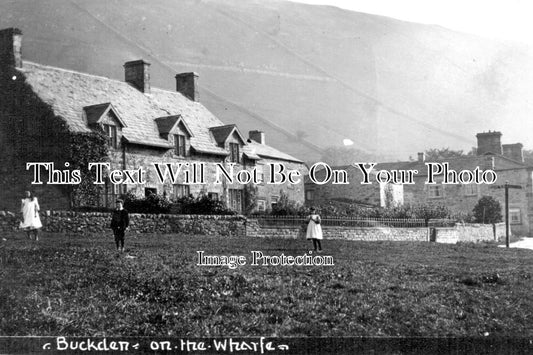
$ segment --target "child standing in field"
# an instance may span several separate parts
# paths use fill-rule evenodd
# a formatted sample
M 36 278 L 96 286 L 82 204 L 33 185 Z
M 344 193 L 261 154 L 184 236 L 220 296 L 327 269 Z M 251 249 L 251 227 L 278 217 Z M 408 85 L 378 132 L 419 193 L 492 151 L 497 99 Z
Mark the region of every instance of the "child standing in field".
M 20 223 L 20 228 L 24 230 L 31 241 L 33 234 L 36 242 L 39 240 L 38 234 L 39 230 L 42 226 L 39 215 L 40 206 L 36 197 L 31 195 L 31 191 L 25 191 L 25 198 L 21 200 L 21 211 L 20 211 L 22 219 Z
M 129 215 L 127 211 L 123 207 L 123 200 L 118 199 L 116 202 L 116 208 L 113 212 L 110 226 L 113 231 L 115 240 L 116 247 L 118 252 L 124 252 L 124 247 L 125 231 L 129 225 Z
M 313 242 L 314 251 L 318 252 L 322 251 L 321 243 L 320 241 L 323 237 L 322 229 L 320 223 L 321 223 L 321 219 L 319 215 L 315 213 L 316 209 L 313 207 L 311 207 L 310 214 L 307 218 L 309 222 L 308 223 L 306 235 L 306 239 L 311 239 Z

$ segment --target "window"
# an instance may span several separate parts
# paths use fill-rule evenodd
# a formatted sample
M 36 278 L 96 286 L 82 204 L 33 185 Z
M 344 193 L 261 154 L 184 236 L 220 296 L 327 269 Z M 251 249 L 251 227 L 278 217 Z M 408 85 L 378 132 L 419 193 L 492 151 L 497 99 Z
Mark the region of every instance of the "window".
M 117 148 L 118 146 L 117 131 L 116 126 L 107 124 L 104 124 L 104 132 L 105 134 L 108 138 L 108 146 L 113 148 Z
M 243 194 L 243 190 L 237 189 L 229 189 L 229 202 L 230 208 L 238 212 L 242 212 L 243 207 L 242 209 L 243 197 L 242 199 Z
M 260 200 L 257 200 L 257 210 L 258 212 L 262 212 L 266 211 L 266 201 L 262 199 L 258 199 Z
M 182 157 L 186 156 L 186 139 L 185 135 L 177 134 L 178 135 L 174 135 L 175 147 L 175 154 Z
M 177 198 L 186 197 L 190 195 L 190 186 L 188 185 L 180 184 L 177 184 L 173 185 L 173 195 L 177 200 Z
M 478 191 L 477 186 L 476 184 L 465 184 L 463 185 L 464 195 L 467 196 L 477 196 Z
M 233 162 L 238 163 L 240 162 L 240 158 L 239 145 L 236 143 L 229 143 L 230 153 L 230 161 Z
M 146 189 L 145 187 L 145 197 L 147 197 L 153 194 L 157 194 L 157 188 L 151 188 L 147 187 Z
M 510 224 L 522 224 L 521 219 L 521 212 L 520 208 L 509 208 L 509 220 Z
M 440 185 L 428 185 L 428 197 L 431 198 L 443 198 L 444 194 L 443 193 L 443 187 Z
M 305 199 L 311 201 L 314 199 L 314 190 L 307 190 L 305 193 Z
M 219 199 L 219 194 L 214 192 L 209 192 L 208 195 L 209 199 L 216 201 L 220 200 Z
M 280 196 L 277 196 L 273 195 L 273 197 L 272 195 L 270 199 L 271 201 L 271 207 L 272 207 L 278 203 L 279 197 Z

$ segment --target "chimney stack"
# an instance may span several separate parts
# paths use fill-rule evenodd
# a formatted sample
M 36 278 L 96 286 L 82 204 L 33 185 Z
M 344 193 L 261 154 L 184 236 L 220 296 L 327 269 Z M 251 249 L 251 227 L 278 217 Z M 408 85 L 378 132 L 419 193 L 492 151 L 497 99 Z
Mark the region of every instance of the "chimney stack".
M 193 101 L 198 102 L 199 100 L 199 95 L 197 82 L 198 78 L 198 74 L 194 72 L 189 72 L 187 73 L 180 73 L 175 76 L 176 80 L 176 90 Z
M 501 155 L 502 153 L 501 136 L 502 136 L 501 132 L 496 131 L 492 132 L 491 131 L 487 132 L 479 133 L 476 135 L 478 144 L 477 145 L 477 155 L 483 155 L 487 153 L 491 153 Z
M 249 131 L 249 139 L 261 144 L 265 144 L 265 133 L 262 131 L 256 130 L 252 130 L 254 131 Z
M 125 73 L 125 81 L 133 86 L 143 93 L 148 94 L 150 93 L 150 76 L 149 69 L 150 63 L 143 61 L 145 60 L 140 59 L 140 60 L 131 61 L 124 63 Z
M 22 56 L 21 52 L 22 38 L 22 33 L 20 29 L 16 28 L 7 28 L 0 31 L 0 69 L 3 69 L 8 66 L 11 67 L 22 68 Z
M 522 163 L 524 162 L 523 151 L 523 145 L 520 143 L 517 143 L 513 144 L 506 144 L 502 145 L 503 155 L 506 157 Z
M 425 153 L 423 152 L 418 152 L 418 162 L 425 162 Z

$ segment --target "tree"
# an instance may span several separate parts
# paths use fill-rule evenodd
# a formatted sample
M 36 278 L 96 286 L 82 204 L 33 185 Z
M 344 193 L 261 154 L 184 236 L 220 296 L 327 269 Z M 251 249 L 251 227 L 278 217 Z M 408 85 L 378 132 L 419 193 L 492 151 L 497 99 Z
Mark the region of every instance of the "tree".
M 473 211 L 475 222 L 487 224 L 494 223 L 502 222 L 501 204 L 494 198 L 490 196 L 483 196 L 478 202 L 474 208 Z
M 445 160 L 450 158 L 454 158 L 464 156 L 471 156 L 477 154 L 477 147 L 472 147 L 470 151 L 466 153 L 462 150 L 453 150 L 447 147 L 445 148 L 435 148 L 429 149 L 425 151 L 425 156 L 426 160 L 431 161 Z

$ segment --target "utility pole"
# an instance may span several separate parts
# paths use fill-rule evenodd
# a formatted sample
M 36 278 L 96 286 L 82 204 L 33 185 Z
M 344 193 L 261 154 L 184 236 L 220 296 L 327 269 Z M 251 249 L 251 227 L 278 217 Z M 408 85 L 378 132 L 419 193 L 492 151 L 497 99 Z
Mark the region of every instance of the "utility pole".
M 521 189 L 523 188 L 519 185 L 511 185 L 507 180 L 504 185 L 499 185 L 491 187 L 496 189 L 500 188 L 504 188 L 505 190 L 505 215 L 506 237 L 506 247 L 509 248 L 510 241 L 510 237 L 509 212 L 509 201 L 508 203 L 509 195 L 509 189 Z

